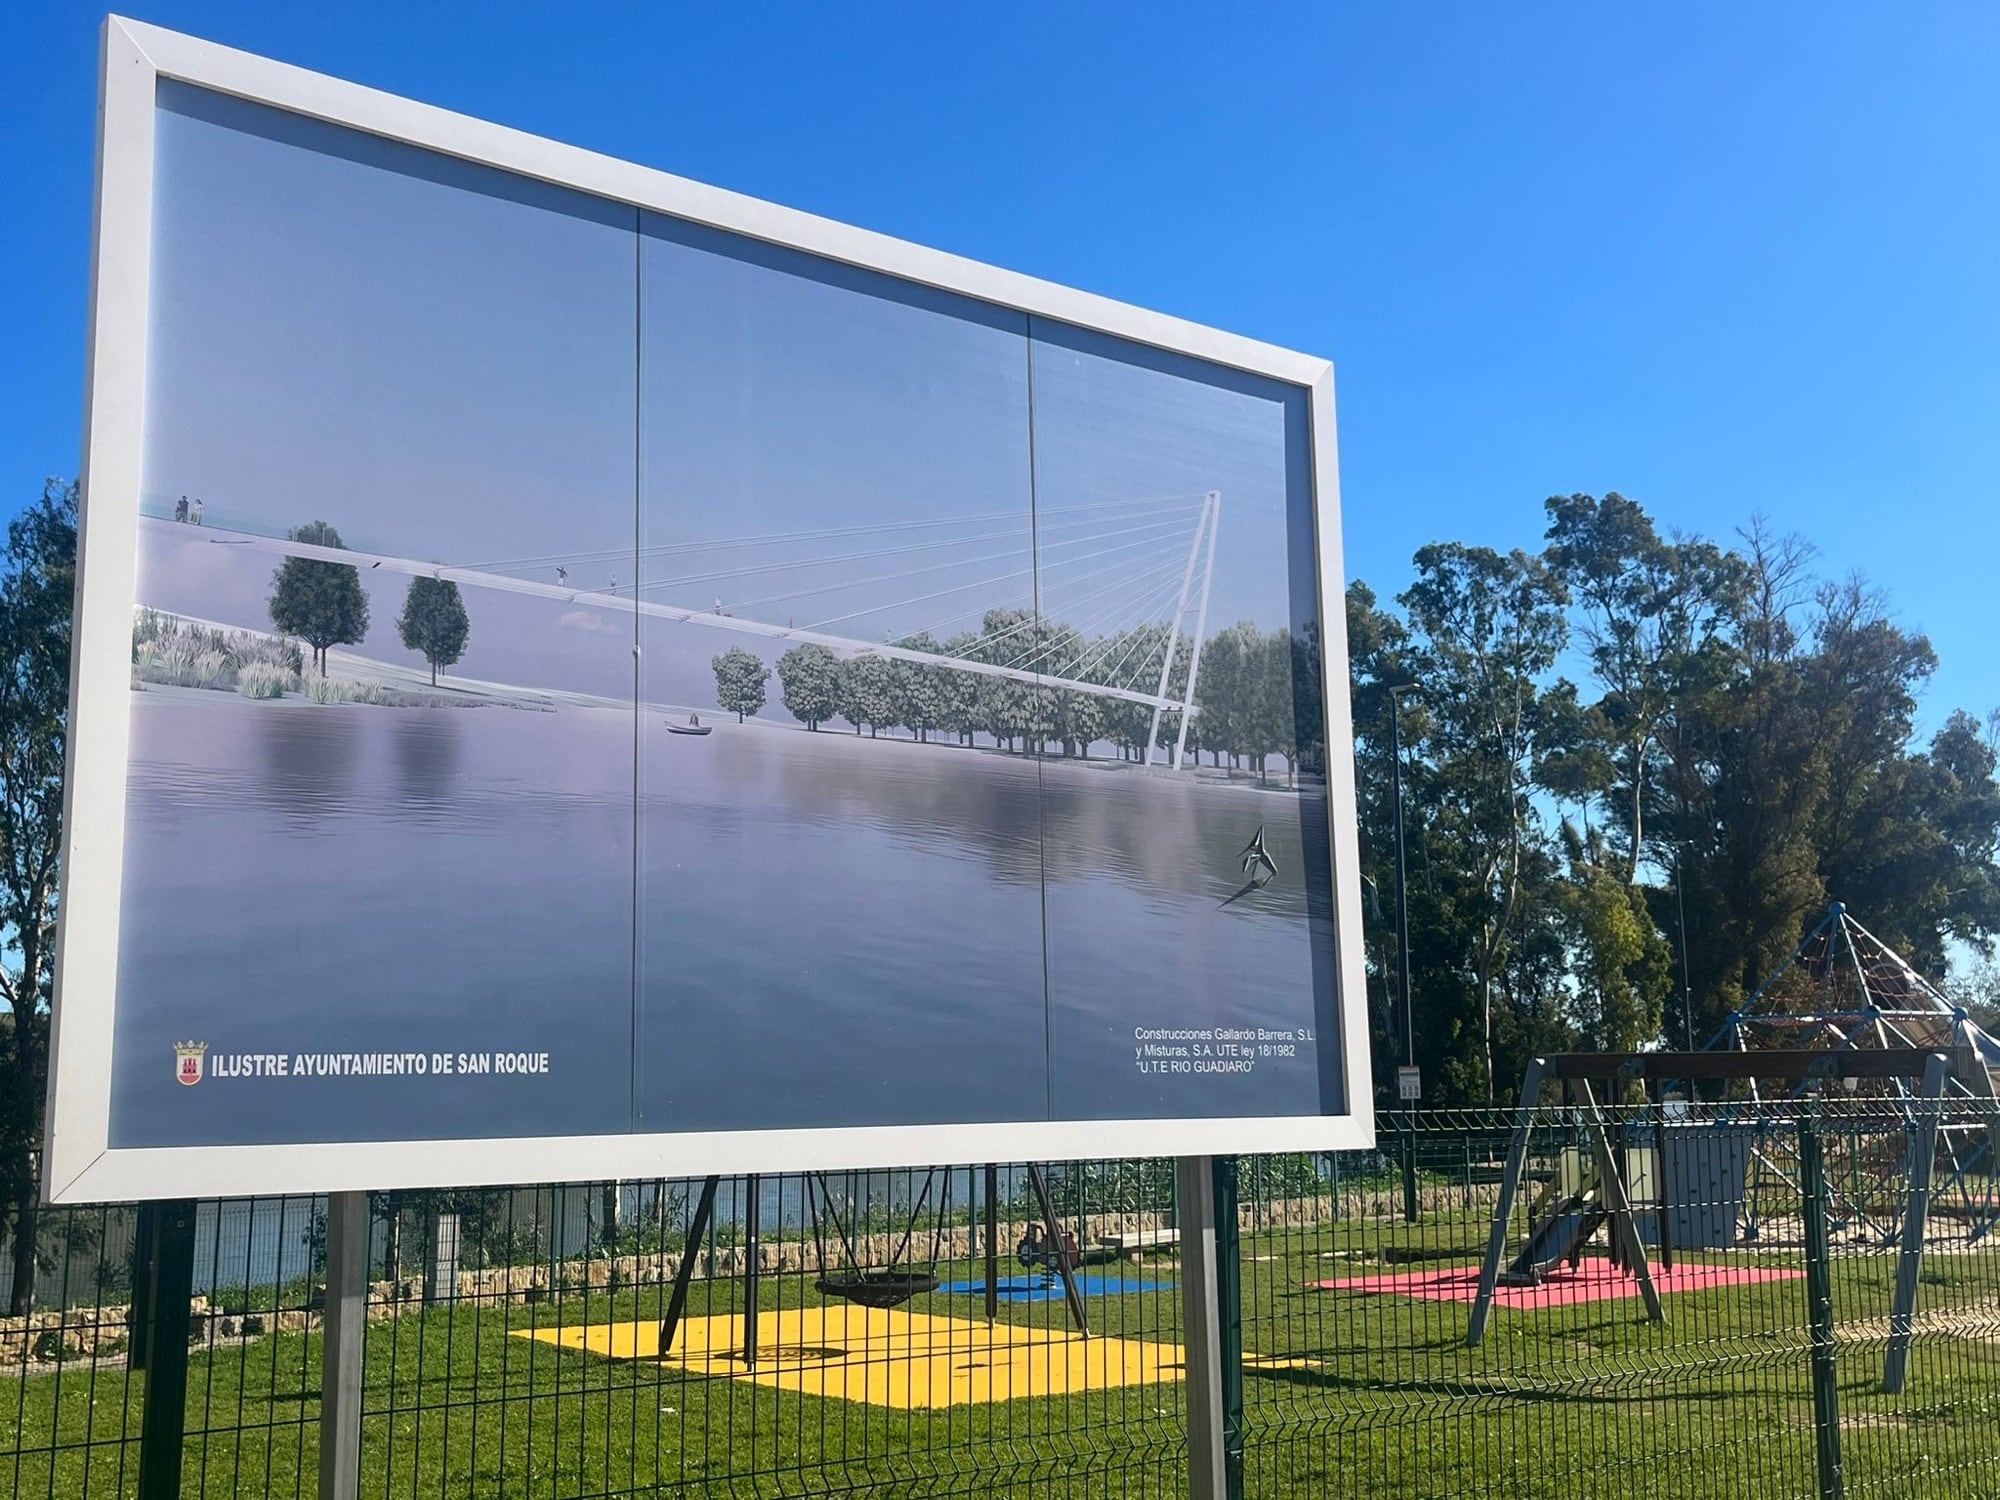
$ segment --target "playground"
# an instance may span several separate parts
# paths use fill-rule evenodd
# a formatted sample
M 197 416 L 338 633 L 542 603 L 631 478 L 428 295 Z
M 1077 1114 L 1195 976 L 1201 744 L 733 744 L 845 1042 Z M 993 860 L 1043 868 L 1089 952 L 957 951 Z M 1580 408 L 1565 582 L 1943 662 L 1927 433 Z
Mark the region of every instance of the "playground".
M 1180 1250 L 1161 1229 L 1131 1255 L 1100 1243 L 1127 1212 L 1086 1214 L 1077 1236 L 1087 1337 L 1062 1294 L 985 1301 L 986 1255 L 965 1252 L 965 1218 L 950 1226 L 937 1261 L 923 1233 L 902 1264 L 937 1284 L 888 1309 L 824 1293 L 813 1245 L 772 1224 L 762 1273 L 744 1274 L 740 1223 L 713 1233 L 668 1358 L 656 1342 L 674 1278 L 618 1285 L 625 1260 L 533 1259 L 493 1289 L 427 1303 L 379 1289 L 365 1345 L 364 1493 L 596 1493 L 623 1488 L 717 1485 L 734 1493 L 834 1492 L 888 1479 L 916 1491 L 976 1463 L 987 1493 L 1046 1494 L 1057 1469 L 1094 1495 L 1153 1495 L 1171 1487 L 1182 1430 Z M 1245 1160 L 1238 1248 L 1244 1462 L 1256 1492 L 1372 1497 L 1483 1491 L 1546 1500 L 1594 1492 L 1678 1494 L 1798 1494 L 1813 1462 L 1812 1342 L 1798 1201 L 1766 1185 L 1758 1238 L 1719 1249 L 1682 1248 L 1657 1275 L 1664 1316 L 1650 1319 L 1631 1268 L 1612 1265 L 1602 1233 L 1538 1286 L 1500 1288 L 1482 1344 L 1468 1347 L 1470 1297 L 1491 1233 L 1507 1119 L 1489 1114 L 1388 1123 L 1386 1153 L 1343 1153 L 1314 1195 L 1299 1192 L 1294 1164 Z M 1870 1237 L 1841 1234 L 1829 1260 L 1846 1465 L 1849 1476 L 1942 1475 L 1940 1493 L 1973 1493 L 1992 1465 L 1991 1414 L 2000 1408 L 2000 1248 L 1945 1199 L 1932 1216 L 1904 1392 L 1882 1390 L 1899 1256 Z M 320 1344 L 305 1287 L 217 1295 L 190 1361 L 191 1493 L 311 1494 Z M 18 1392 L 0 1423 L 0 1451 L 16 1455 L 17 1492 L 72 1497 L 109 1483 L 145 1381 L 107 1351 L 62 1365 L 10 1364 Z M 1020 1221 L 1002 1224 L 1002 1280 L 1047 1292 L 1048 1270 L 1017 1265 Z M 1419 1214 L 1404 1219 L 1397 1146 L 1414 1148 Z M 1558 1172 L 1560 1147 L 1530 1155 L 1534 1172 Z M 1060 1174 L 1053 1183 L 1064 1224 L 1078 1222 Z M 752 1303 L 758 1327 L 754 1368 L 743 1353 Z M 1529 1227 L 1524 1203 L 1508 1239 L 1518 1250 Z

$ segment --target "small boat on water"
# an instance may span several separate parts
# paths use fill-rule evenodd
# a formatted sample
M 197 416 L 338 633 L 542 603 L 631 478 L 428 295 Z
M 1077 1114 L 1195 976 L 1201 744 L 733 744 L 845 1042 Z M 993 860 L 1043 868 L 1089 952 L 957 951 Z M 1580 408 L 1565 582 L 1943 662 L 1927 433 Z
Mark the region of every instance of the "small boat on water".
M 696 714 L 690 713 L 685 724 L 676 722 L 670 719 L 665 722 L 665 726 L 670 733 L 685 735 L 709 735 L 713 726 L 702 724 Z

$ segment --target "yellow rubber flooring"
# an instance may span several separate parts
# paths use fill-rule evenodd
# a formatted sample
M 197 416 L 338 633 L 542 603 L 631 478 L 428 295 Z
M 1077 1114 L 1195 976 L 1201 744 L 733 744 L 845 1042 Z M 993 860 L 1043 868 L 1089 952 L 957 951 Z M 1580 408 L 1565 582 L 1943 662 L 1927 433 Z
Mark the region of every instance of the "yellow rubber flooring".
M 686 1318 L 664 1360 L 658 1350 L 658 1324 L 650 1321 L 520 1330 L 516 1335 L 613 1359 L 663 1362 L 700 1374 L 747 1380 L 772 1387 L 901 1410 L 933 1409 L 1075 1393 L 1182 1379 L 1184 1350 L 1175 1344 L 1116 1337 L 1084 1337 L 1067 1330 L 965 1320 L 844 1304 L 763 1312 L 758 1323 L 759 1347 L 754 1367 L 742 1356 L 743 1318 L 737 1314 Z M 1301 1363 L 1251 1359 L 1260 1365 Z

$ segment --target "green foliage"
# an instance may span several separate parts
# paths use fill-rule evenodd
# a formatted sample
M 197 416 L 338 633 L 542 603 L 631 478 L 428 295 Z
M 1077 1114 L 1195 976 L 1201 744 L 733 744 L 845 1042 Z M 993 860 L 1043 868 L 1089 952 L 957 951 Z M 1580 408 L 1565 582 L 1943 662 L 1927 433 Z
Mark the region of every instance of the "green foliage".
M 422 654 L 431 668 L 431 685 L 436 686 L 439 667 L 452 665 L 461 659 L 469 638 L 469 619 L 457 583 L 432 577 L 417 576 L 411 580 L 397 628 L 404 647 Z M 363 629 L 366 613 L 364 600 Z
M 18 1315 L 32 1308 L 40 1215 L 36 1166 L 40 1149 L 58 896 L 57 865 L 61 841 L 72 592 L 75 574 L 77 489 L 74 484 L 54 480 L 8 525 L 4 558 L 0 558 L 0 1003 L 6 1010 L 0 1029 L 0 1208 L 11 1231 L 13 1272 L 9 1307 Z
M 712 658 L 718 702 L 723 709 L 736 712 L 740 723 L 746 716 L 757 713 L 766 702 L 766 688 L 771 672 L 759 656 L 740 646 L 732 646 L 727 651 Z
M 1380 1088 L 1405 1044 L 1388 980 L 1394 968 L 1390 690 L 1413 685 L 1402 710 L 1416 1051 L 1431 1103 L 1506 1097 L 1533 1052 L 1588 1045 L 1620 1050 L 1706 1037 L 1783 961 L 1830 898 L 1842 899 L 1877 933 L 1939 978 L 1949 942 L 1987 951 L 2000 930 L 2000 793 L 1992 738 L 1970 714 L 1953 714 L 1926 743 L 1914 736 L 1917 695 L 1936 666 L 1927 640 L 1899 626 L 1865 584 L 1816 581 L 1806 546 L 1751 526 L 1733 548 L 1696 537 L 1663 538 L 1641 507 L 1616 494 L 1551 498 L 1546 549 L 1540 555 L 1445 542 L 1418 551 L 1415 580 L 1391 611 L 1361 582 L 1346 599 L 1364 875 L 1375 897 L 1365 929 Z M 1239 743 L 1241 634 L 1221 633 L 1203 658 L 1221 663 L 1223 680 L 1200 694 L 1206 731 Z M 1305 704 L 1309 673 L 1294 672 L 1295 703 Z M 1688 973 L 1679 972 L 1683 914 Z
M 887 658 L 864 654 L 839 663 L 837 713 L 860 731 L 865 727 L 874 738 L 881 728 L 895 725 L 897 704 L 896 680 L 893 665 Z
M 828 647 L 816 644 L 803 644 L 785 651 L 776 664 L 783 704 L 789 713 L 815 731 L 838 711 L 841 694 L 840 664 Z
M 361 642 L 369 625 L 369 603 L 355 567 L 323 560 L 289 557 L 274 574 L 269 606 L 271 619 L 280 631 L 302 638 L 313 650 L 313 664 L 324 676 L 327 650 L 334 645 Z M 336 550 L 345 547 L 336 529 L 327 523 L 317 520 L 291 530 L 291 541 Z

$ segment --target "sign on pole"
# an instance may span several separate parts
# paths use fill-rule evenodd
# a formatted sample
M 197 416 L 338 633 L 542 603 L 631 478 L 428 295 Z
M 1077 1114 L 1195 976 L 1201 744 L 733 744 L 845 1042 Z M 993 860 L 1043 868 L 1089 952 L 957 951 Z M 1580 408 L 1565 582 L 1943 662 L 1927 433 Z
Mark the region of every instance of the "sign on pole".
M 1399 1099 L 1403 1102 L 1413 1102 L 1421 1100 L 1422 1093 L 1421 1069 L 1415 1065 L 1399 1065 L 1397 1071 Z
M 50 1190 L 60 1200 L 715 1173 L 961 1160 L 1343 1148 L 1371 1141 L 1331 368 L 1324 362 L 117 19 L 106 23 L 68 836 L 56 1021 Z

